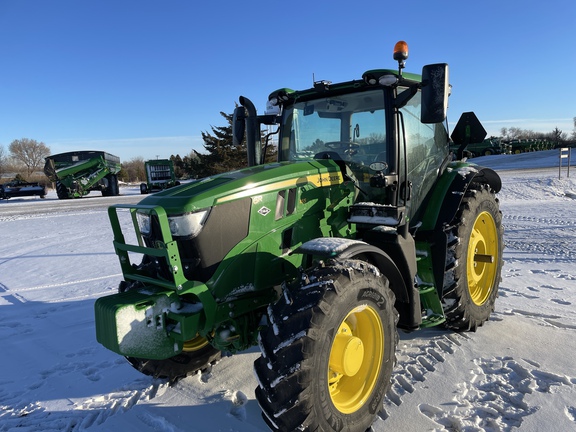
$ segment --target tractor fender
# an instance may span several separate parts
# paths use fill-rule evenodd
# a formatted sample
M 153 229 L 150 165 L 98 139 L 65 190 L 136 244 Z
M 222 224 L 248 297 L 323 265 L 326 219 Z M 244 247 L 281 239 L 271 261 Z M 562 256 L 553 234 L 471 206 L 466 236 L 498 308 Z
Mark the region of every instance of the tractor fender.
M 443 225 L 452 221 L 458 210 L 466 192 L 472 183 L 487 184 L 496 193 L 500 191 L 502 184 L 500 176 L 492 169 L 464 162 L 459 161 L 457 162 L 452 162 L 442 174 L 433 190 L 429 200 L 428 200 L 423 214 L 422 221 L 419 231 L 430 232 L 443 229 Z
M 391 288 L 396 296 L 396 301 L 409 302 L 409 294 L 402 274 L 395 262 L 386 252 L 379 248 L 363 241 L 343 238 L 337 238 L 325 237 L 323 238 L 317 238 L 304 243 L 292 253 L 307 255 L 311 258 L 316 257 L 322 259 L 359 259 L 366 261 L 375 266 L 384 274 L 389 281 Z M 311 260 L 305 261 L 311 264 Z

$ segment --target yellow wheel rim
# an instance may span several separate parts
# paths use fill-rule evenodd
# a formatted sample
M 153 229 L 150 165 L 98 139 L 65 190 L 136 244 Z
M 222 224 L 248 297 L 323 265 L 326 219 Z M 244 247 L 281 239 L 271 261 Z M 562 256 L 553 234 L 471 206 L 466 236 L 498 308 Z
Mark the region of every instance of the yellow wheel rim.
M 499 239 L 498 232 L 494 219 L 490 213 L 485 211 L 479 214 L 473 226 L 468 248 L 467 259 L 467 271 L 468 287 L 471 298 L 474 303 L 479 306 L 485 303 L 489 297 L 493 289 L 499 261 Z
M 198 336 L 195 338 L 184 342 L 183 347 L 183 351 L 185 352 L 189 352 L 196 351 L 208 345 L 209 343 L 206 339 L 200 336 Z
M 381 368 L 381 363 L 384 357 L 384 334 L 382 328 L 382 322 L 377 312 L 372 307 L 364 305 L 354 308 L 343 320 L 333 341 L 329 360 L 328 381 L 330 396 L 334 405 L 341 413 L 348 414 L 355 412 L 365 404 L 374 390 Z

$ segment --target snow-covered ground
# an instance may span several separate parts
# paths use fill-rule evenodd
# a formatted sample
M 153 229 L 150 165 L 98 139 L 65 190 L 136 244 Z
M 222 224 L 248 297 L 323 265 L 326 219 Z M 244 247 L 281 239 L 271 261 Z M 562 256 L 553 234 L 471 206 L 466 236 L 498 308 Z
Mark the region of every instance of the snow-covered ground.
M 58 201 L 52 193 L 44 200 L 31 197 L 0 202 L 0 431 L 164 431 L 168 432 L 267 431 L 254 396 L 256 384 L 251 364 L 259 354 L 257 348 L 221 360 L 210 371 L 182 380 L 173 387 L 136 372 L 124 359 L 100 346 L 95 339 L 93 304 L 98 297 L 115 292 L 121 277 L 105 207 L 114 202 L 140 200 L 137 188 L 122 188 L 122 197 L 90 196 L 80 200 Z M 565 167 L 559 180 L 557 150 L 535 153 L 477 158 L 474 162 L 496 168 L 503 180 L 503 189 L 499 195 L 505 229 L 505 264 L 496 310 L 491 320 L 475 333 L 455 333 L 437 328 L 407 334 L 401 332 L 393 384 L 373 431 L 576 431 L 576 168 L 567 179 Z

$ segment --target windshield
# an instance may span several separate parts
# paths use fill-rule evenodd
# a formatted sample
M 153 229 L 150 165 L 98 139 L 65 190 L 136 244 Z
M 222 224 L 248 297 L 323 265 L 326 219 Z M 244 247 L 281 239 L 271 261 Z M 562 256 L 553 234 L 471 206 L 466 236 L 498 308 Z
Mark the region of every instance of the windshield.
M 296 103 L 284 111 L 282 127 L 281 160 L 297 160 L 327 157 L 334 159 L 340 159 L 360 165 L 368 165 L 377 161 L 386 161 L 386 149 L 384 95 L 383 90 L 372 90 L 357 93 L 327 97 Z

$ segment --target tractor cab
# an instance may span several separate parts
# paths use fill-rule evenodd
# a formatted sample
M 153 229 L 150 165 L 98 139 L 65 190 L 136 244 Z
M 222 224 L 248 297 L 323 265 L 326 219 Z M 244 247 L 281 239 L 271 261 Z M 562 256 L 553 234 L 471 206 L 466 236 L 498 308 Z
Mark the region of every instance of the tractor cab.
M 294 162 L 316 160 L 331 160 L 339 166 L 345 179 L 354 182 L 356 193 L 355 203 L 369 202 L 380 205 L 384 217 L 391 217 L 399 225 L 412 218 L 437 179 L 451 159 L 447 129 L 444 124 L 450 87 L 448 83 L 448 67 L 445 63 L 424 66 L 421 76 L 402 72 L 408 51 L 406 43 L 400 42 L 395 46 L 394 57 L 398 62 L 398 70 L 371 70 L 364 73 L 362 79 L 335 84 L 327 81 L 315 82 L 313 88 L 299 92 L 284 87 L 270 94 L 265 115 L 257 116 L 253 104 L 245 98 L 240 98 L 241 106 L 235 111 L 234 136 L 239 141 L 244 135 L 244 123 L 247 128 L 246 134 L 250 166 L 262 163 L 267 143 L 261 144 L 260 125 L 277 125 L 278 157 L 279 162 Z

